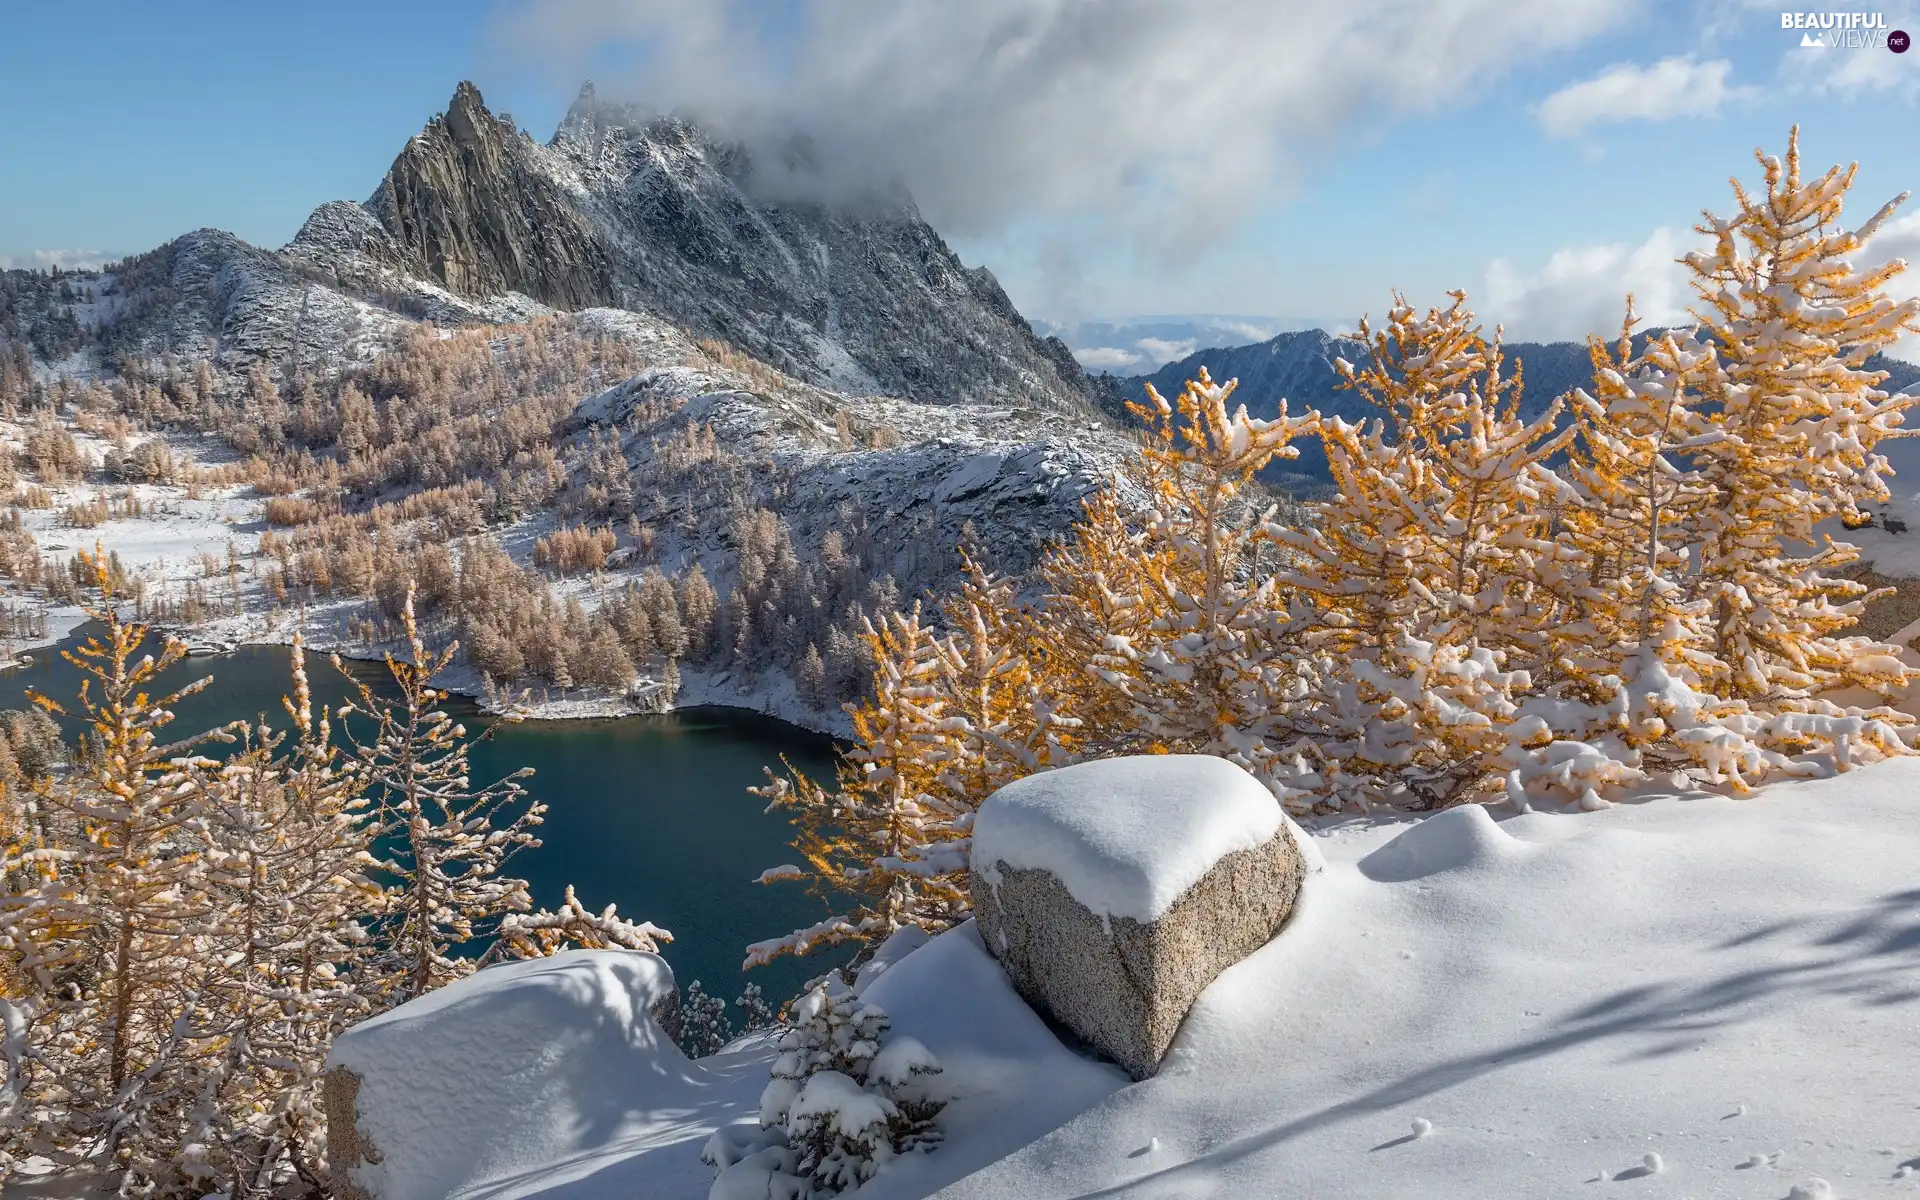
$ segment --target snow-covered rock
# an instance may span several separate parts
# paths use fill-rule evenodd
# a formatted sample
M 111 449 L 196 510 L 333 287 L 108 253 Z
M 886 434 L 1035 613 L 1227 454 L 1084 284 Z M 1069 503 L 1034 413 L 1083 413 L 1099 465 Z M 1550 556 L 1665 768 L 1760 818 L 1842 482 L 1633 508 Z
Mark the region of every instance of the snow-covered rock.
M 983 804 L 972 827 L 972 901 L 983 937 L 1024 997 L 1141 1079 L 1154 1073 L 1194 1000 L 1220 972 L 1269 941 L 1287 919 L 1308 869 L 1304 840 L 1268 791 L 1241 769 L 1218 758 L 1194 755 L 1153 755 L 1101 760 L 1034 775 L 1003 788 Z
M 478 1184 L 516 1180 L 537 1166 L 573 1159 L 603 1144 L 625 1116 L 651 1099 L 671 1107 L 708 1083 L 705 1070 L 687 1061 L 653 1015 L 677 996 L 671 971 L 659 956 L 628 951 L 568 951 L 555 956 L 497 965 L 351 1028 L 335 1041 L 329 1054 L 325 1090 L 332 1166 L 369 1200 L 444 1200 Z

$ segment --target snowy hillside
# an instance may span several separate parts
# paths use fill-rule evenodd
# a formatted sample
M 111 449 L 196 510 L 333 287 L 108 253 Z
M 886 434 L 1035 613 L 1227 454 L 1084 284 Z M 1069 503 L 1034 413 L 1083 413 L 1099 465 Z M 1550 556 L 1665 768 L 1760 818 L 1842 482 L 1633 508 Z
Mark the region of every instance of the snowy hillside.
M 1904 759 L 1824 781 L 1778 784 L 1747 800 L 1660 790 L 1599 813 L 1535 812 L 1515 818 L 1470 805 L 1418 821 L 1342 821 L 1315 831 L 1328 862 L 1283 933 L 1204 992 L 1158 1076 L 1138 1084 L 1063 1047 L 1014 994 L 968 923 L 910 952 L 863 993 L 941 1059 L 955 1093 L 943 1147 L 894 1162 L 857 1195 L 874 1198 L 1168 1197 L 1290 1195 L 1432 1198 L 1567 1195 L 1607 1182 L 1647 1197 L 1865 1197 L 1911 1195 L 1920 1161 L 1908 1067 L 1920 1051 L 1920 927 L 1914 919 L 1920 827 L 1911 819 L 1920 763 Z M 672 1048 L 631 1040 L 640 1058 L 618 1072 L 585 1074 L 563 1104 L 543 1108 L 513 1143 L 433 1156 L 462 1167 L 435 1184 L 470 1197 L 705 1197 L 709 1175 L 697 1156 L 711 1129 L 752 1115 L 772 1052 L 761 1034 L 714 1058 L 687 1063 Z M 442 1104 L 459 1089 L 415 1055 L 412 1104 Z M 526 986 L 527 971 L 487 973 L 465 987 Z M 559 1029 L 527 1045 L 575 1046 Z

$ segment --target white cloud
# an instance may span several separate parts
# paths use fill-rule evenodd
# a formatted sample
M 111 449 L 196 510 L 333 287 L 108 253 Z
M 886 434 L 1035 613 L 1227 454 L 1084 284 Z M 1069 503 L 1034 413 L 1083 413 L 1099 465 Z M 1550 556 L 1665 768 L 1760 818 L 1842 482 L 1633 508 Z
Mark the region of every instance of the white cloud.
M 1887 293 L 1897 298 L 1920 297 L 1920 211 L 1914 211 L 1889 221 L 1870 242 L 1859 257 L 1858 264 L 1864 269 L 1878 266 L 1896 258 L 1905 260 L 1908 265 L 1907 271 L 1896 277 L 1887 287 Z M 1891 347 L 1891 353 L 1909 361 L 1920 362 L 1920 334 L 1910 334 Z
M 1283 327 L 1294 323 L 1284 322 L 1274 325 L 1258 325 L 1236 322 L 1224 322 L 1215 327 L 1220 331 L 1239 339 L 1245 344 L 1249 344 L 1271 340 Z
M 1610 335 L 1619 331 L 1627 294 L 1633 293 L 1636 311 L 1647 325 L 1667 325 L 1682 321 L 1693 298 L 1687 268 L 1676 260 L 1704 243 L 1692 230 L 1661 226 L 1642 242 L 1565 247 L 1554 252 L 1540 269 L 1525 274 L 1503 257 L 1488 265 L 1481 316 L 1504 325 L 1512 340 L 1581 340 L 1591 333 Z
M 1084 368 L 1097 371 L 1102 370 L 1118 373 L 1131 373 L 1142 363 L 1142 356 L 1138 351 L 1115 347 L 1093 347 L 1074 351 L 1074 355 Z
M 1535 108 L 1536 119 L 1551 137 L 1573 137 L 1594 125 L 1632 120 L 1664 121 L 1684 117 L 1716 116 L 1726 104 L 1756 97 L 1757 89 L 1727 84 L 1732 65 L 1725 58 L 1696 63 L 1691 55 L 1667 57 L 1647 68 L 1626 62 L 1610 65 L 1593 78 L 1569 85 L 1553 94 Z
M 1198 349 L 1198 340 L 1193 338 L 1182 339 L 1177 341 L 1149 337 L 1138 340 L 1135 344 L 1142 356 L 1154 360 L 1156 365 L 1181 359 Z
M 1632 292 L 1643 326 L 1673 325 L 1688 321 L 1687 310 L 1695 301 L 1688 268 L 1678 260 L 1689 251 L 1707 248 L 1708 242 L 1690 229 L 1661 226 L 1640 242 L 1565 247 L 1555 251 L 1539 269 L 1527 274 L 1503 257 L 1489 264 L 1479 308 L 1483 319 L 1503 324 L 1512 340 L 1579 340 L 1591 333 L 1609 336 L 1618 331 L 1627 294 Z M 1897 298 L 1920 297 L 1920 210 L 1891 219 L 1857 257 L 1856 263 L 1864 271 L 1898 257 L 1909 263 L 1909 270 L 1889 283 L 1887 293 Z M 1910 335 L 1894 347 L 1893 354 L 1920 362 L 1920 335 Z
M 1219 0 L 1201 5 L 1159 0 L 795 0 L 774 34 L 754 0 L 511 0 L 492 21 L 495 48 L 578 79 L 593 65 L 602 93 L 685 114 L 752 142 L 804 130 L 814 142 L 815 178 L 860 188 L 895 179 L 906 182 L 935 226 L 954 237 L 987 236 L 1033 214 L 1094 215 L 1164 255 L 1185 255 L 1228 231 L 1255 205 L 1273 198 L 1283 171 L 1381 118 L 1459 104 L 1463 91 L 1633 19 L 1645 0 L 1581 0 L 1519 4 L 1503 0 L 1347 0 Z M 604 63 L 626 50 L 633 64 L 625 79 L 608 79 Z
M 1199 340 L 1192 338 L 1175 340 L 1147 337 L 1135 341 L 1131 348 L 1108 346 L 1085 348 L 1073 351 L 1081 365 L 1091 370 L 1104 370 L 1122 374 L 1139 374 L 1153 371 L 1165 364 L 1185 357 L 1199 348 Z
M 97 250 L 70 249 L 36 249 L 17 254 L 0 253 L 0 269 L 18 269 L 41 270 L 56 266 L 63 270 L 93 269 L 115 260 L 118 256 L 107 254 Z

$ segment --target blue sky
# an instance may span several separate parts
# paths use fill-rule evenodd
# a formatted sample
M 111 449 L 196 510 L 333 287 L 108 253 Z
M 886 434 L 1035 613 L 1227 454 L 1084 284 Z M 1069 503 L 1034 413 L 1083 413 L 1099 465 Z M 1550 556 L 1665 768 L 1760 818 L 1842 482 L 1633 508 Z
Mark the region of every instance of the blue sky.
M 0 254 L 21 265 L 81 252 L 128 253 L 209 224 L 270 247 L 285 242 L 318 202 L 369 195 L 398 149 L 467 77 L 538 137 L 550 132 L 583 75 L 659 107 L 690 106 L 724 123 L 777 113 L 840 139 L 847 167 L 903 175 L 965 259 L 990 265 L 1025 311 L 1052 321 L 1178 311 L 1349 318 L 1399 286 L 1424 302 L 1457 285 L 1521 333 L 1561 336 L 1598 322 L 1632 286 L 1656 309 L 1683 299 L 1670 266 L 1701 206 L 1727 207 L 1729 174 L 1754 177 L 1753 147 L 1779 148 L 1796 120 L 1812 165 L 1859 159 L 1862 203 L 1920 187 L 1920 50 L 1800 48 L 1777 3 L 1439 0 L 1414 8 L 1385 0 L 1219 0 L 1175 7 L 1138 0 L 981 0 L 969 6 L 898 0 L 520 0 L 509 3 L 151 4 L 74 1 L 0 8 Z M 1888 239 L 1920 259 L 1920 218 Z M 1882 10 L 1888 26 L 1920 31 L 1912 6 Z

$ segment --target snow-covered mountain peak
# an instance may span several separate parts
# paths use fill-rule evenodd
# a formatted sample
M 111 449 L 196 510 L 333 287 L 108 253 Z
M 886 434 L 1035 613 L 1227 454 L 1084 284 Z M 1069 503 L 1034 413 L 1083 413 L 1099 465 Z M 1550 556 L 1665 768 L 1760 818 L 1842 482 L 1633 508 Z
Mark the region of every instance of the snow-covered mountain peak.
M 1014 402 L 1063 411 L 1087 409 L 1092 388 L 1064 345 L 1037 336 L 988 274 L 967 269 L 898 188 L 862 199 L 825 203 L 777 186 L 744 148 L 717 139 L 686 120 L 604 100 L 585 87 L 548 145 L 539 145 L 487 109 L 477 89 L 462 83 L 446 110 L 404 147 L 366 209 L 387 233 L 408 272 L 471 300 L 516 291 L 554 308 L 619 307 L 650 310 L 704 337 L 722 340 L 806 382 L 844 389 L 873 390 L 924 402 Z M 786 171 L 804 170 L 805 144 L 795 143 Z

